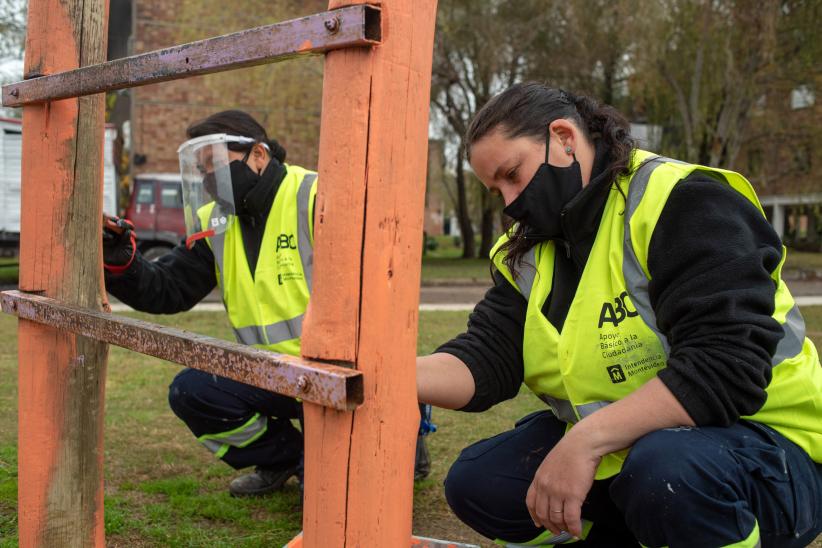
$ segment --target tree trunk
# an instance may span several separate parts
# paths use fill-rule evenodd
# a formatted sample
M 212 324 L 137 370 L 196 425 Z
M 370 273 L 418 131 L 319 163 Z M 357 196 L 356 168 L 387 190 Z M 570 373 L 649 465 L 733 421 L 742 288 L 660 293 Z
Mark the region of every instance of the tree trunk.
M 474 240 L 474 232 L 470 216 L 468 205 L 464 169 L 463 165 L 464 159 L 464 143 L 461 141 L 458 149 L 456 171 L 456 184 L 458 196 L 458 208 L 457 213 L 461 231 L 463 244 L 463 258 L 476 258 L 476 248 Z
M 479 257 L 483 258 L 488 256 L 495 242 L 495 235 L 494 224 L 496 207 L 494 199 L 490 193 L 483 193 L 482 202 L 483 208 L 481 226 L 481 240 L 479 252 Z

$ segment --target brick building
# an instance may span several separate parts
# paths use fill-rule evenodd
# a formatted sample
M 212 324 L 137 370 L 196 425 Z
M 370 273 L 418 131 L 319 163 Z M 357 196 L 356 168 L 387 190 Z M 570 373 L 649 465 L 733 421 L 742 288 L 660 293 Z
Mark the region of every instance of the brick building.
M 148 172 L 175 172 L 179 171 L 176 149 L 185 138 L 185 130 L 188 125 L 217 111 L 236 108 L 247 111 L 265 127 L 271 137 L 277 139 L 288 151 L 287 161 L 311 168 L 316 168 L 322 88 L 322 57 L 316 56 L 286 62 L 196 77 L 126 90 L 109 98 L 109 119 L 119 127 L 130 164 L 122 167 L 132 175 Z M 327 8 L 327 0 L 248 0 L 240 4 L 211 0 L 112 0 L 110 11 L 109 59 L 136 54 L 323 11 Z
M 270 137 L 277 139 L 287 151 L 287 161 L 312 169 L 317 167 L 322 88 L 323 56 L 312 56 L 279 63 L 173 81 L 116 92 L 108 97 L 108 120 L 117 127 L 119 135 L 115 153 L 121 160 L 118 167 L 124 198 L 130 196 L 132 178 L 142 173 L 179 173 L 177 147 L 185 138 L 185 129 L 192 123 L 220 110 L 236 108 L 247 111 L 265 127 Z M 110 0 L 108 58 L 115 59 L 316 13 L 327 10 L 327 0 L 247 0 L 240 5 L 214 0 Z M 441 142 L 433 142 L 430 151 L 425 223 L 428 234 L 437 235 L 443 232 L 444 199 L 442 195 L 444 156 Z

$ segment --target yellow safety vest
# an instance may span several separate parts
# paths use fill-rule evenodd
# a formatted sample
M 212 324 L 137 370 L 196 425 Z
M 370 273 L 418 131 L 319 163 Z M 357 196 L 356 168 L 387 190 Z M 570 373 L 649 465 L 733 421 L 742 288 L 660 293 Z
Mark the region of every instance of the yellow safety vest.
M 316 193 L 317 174 L 297 166 L 286 165 L 287 172 L 278 189 L 268 216 L 254 276 L 251 272 L 245 252 L 239 222 L 232 222 L 226 232 L 206 239 L 214 254 L 217 279 L 228 316 L 238 342 L 273 351 L 298 356 L 300 352 L 300 339 L 303 319 L 310 295 L 313 259 L 313 212 Z M 220 207 L 212 203 L 200 209 L 198 213 L 202 226 L 211 226 L 210 219 L 221 216 Z
M 491 252 L 491 259 L 503 275 L 528 301 L 523 341 L 524 383 L 551 408 L 554 414 L 571 428 L 575 422 L 635 391 L 666 366 L 670 347 L 665 335 L 659 331 L 648 293 L 648 251 L 654 228 L 674 186 L 697 170 L 741 193 L 762 211 L 758 198 L 747 179 L 734 172 L 684 163 L 637 150 L 632 161 L 632 175 L 619 178 L 620 187 L 627 190 L 627 201 L 613 188 L 607 199 L 597 236 L 560 334 L 542 313 L 542 307 L 551 292 L 554 267 L 555 245 L 551 240 L 534 246 L 524 257 L 524 262 L 513 273 L 503 264 L 504 253 L 496 251 L 509 238 L 504 234 Z M 822 371 L 814 344 L 805 337 L 804 321 L 780 274 L 786 251 L 783 247 L 783 260 L 771 275 L 776 285 L 774 317 L 785 331 L 772 359 L 772 376 L 765 405 L 755 414 L 745 418 L 767 424 L 806 450 L 816 462 L 822 462 Z M 627 450 L 605 456 L 598 469 L 597 480 L 619 473 Z

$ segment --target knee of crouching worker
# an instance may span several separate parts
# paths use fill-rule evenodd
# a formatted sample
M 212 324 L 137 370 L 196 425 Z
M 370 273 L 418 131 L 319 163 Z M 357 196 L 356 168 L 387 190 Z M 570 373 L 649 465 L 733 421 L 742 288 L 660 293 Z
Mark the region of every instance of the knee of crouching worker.
M 197 391 L 197 386 L 200 384 L 198 380 L 198 371 L 191 369 L 185 369 L 176 375 L 169 386 L 168 397 L 169 406 L 177 416 L 182 417 L 185 413 L 191 398 Z

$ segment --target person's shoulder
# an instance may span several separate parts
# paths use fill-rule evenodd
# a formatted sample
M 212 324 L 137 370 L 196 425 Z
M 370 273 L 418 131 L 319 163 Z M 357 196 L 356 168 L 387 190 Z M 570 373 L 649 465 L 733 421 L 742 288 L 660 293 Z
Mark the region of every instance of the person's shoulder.
M 287 172 L 294 172 L 317 173 L 317 171 L 312 169 L 307 168 L 299 165 L 286 163 L 281 164 Z
M 779 238 L 760 209 L 759 205 L 729 185 L 706 174 L 695 173 L 678 184 L 671 193 L 659 219 L 656 232 L 670 235 L 677 234 L 696 239 L 696 234 L 703 234 L 708 240 L 721 233 L 734 238 L 750 237 L 764 245 L 780 247 Z
M 678 201 L 686 201 L 692 209 L 697 207 L 701 204 L 721 204 L 725 207 L 757 210 L 756 206 L 746 197 L 730 185 L 713 177 L 706 173 L 698 170 L 693 172 L 677 184 L 671 194 L 671 199 Z

